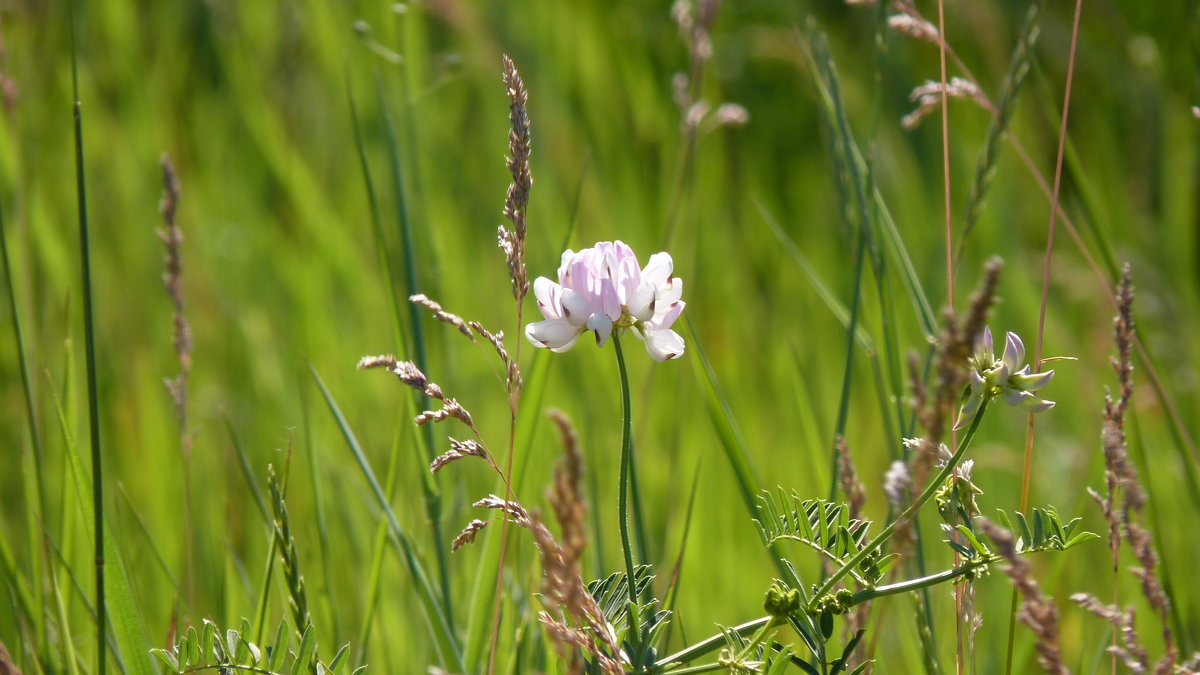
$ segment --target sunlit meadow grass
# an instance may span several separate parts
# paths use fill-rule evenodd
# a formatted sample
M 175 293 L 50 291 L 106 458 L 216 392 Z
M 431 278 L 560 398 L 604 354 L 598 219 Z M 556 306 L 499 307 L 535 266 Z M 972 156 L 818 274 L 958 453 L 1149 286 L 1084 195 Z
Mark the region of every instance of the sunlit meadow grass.
M 961 322 L 991 258 L 1004 260 L 987 326 L 1021 334 L 1033 363 L 1075 3 L 945 3 L 953 298 L 947 295 L 937 3 L 850 6 L 838 2 L 17 3 L 0 9 L 0 210 L 8 329 L 0 336 L 0 673 L 165 672 L 169 660 L 258 662 L 263 671 L 302 672 L 317 660 L 344 672 L 570 672 L 573 638 L 582 655 L 619 662 L 574 581 L 597 581 L 594 603 L 619 633 L 629 622 L 625 551 L 655 577 L 633 595 L 673 611 L 668 624 L 630 642 L 645 663 L 689 657 L 689 668 L 748 667 L 774 639 L 821 673 L 863 627 L 851 659 L 878 672 L 1038 672 L 1050 648 L 1071 672 L 1123 672 L 1141 645 L 1152 668 L 1170 641 L 1181 661 L 1200 648 L 1200 604 L 1189 577 L 1194 552 L 1188 525 L 1200 508 L 1200 455 L 1196 455 L 1197 105 L 1191 26 L 1198 20 L 1188 3 L 1082 4 L 1040 356 L 1073 356 L 1036 395 L 1057 402 L 1035 418 L 1027 508 L 1022 509 L 1026 413 L 991 399 L 977 426 L 948 429 L 966 384 L 939 387 L 938 350 L 954 343 L 940 309 L 953 303 Z M 524 230 L 522 263 L 530 280 L 555 276 L 563 249 L 621 239 L 641 256 L 667 250 L 688 304 L 674 329 L 687 342 L 682 358 L 659 363 L 626 331 L 624 392 L 612 346 L 586 335 L 562 355 L 533 348 L 523 325 L 541 318 L 531 291 L 519 315 L 497 225 Z M 1055 548 L 1050 515 L 1102 536 L 1066 549 L 1007 561 L 1008 540 L 978 521 L 991 570 L 969 586 L 915 585 L 886 596 L 880 589 L 963 565 L 982 550 L 960 533 L 952 550 L 937 506 L 963 524 L 969 490 L 931 494 L 916 527 L 897 527 L 884 552 L 912 551 L 879 580 L 850 557 L 873 558 L 856 539 L 831 553 L 812 550 L 813 527 L 873 521 L 867 541 L 912 503 L 892 462 L 933 455 L 933 422 L 970 440 L 972 496 L 986 520 L 1022 535 L 1018 510 L 1031 528 L 1024 544 Z M 454 421 L 413 426 L 438 399 L 354 367 L 363 354 L 410 360 L 469 412 L 496 469 L 469 454 L 433 474 Z M 501 54 L 510 54 L 526 86 L 532 145 L 528 204 L 506 219 L 513 181 L 509 81 Z M 497 335 L 521 375 L 517 406 L 512 371 L 478 330 L 474 344 L 407 298 L 418 292 Z M 821 518 L 800 521 L 768 517 L 810 498 L 846 502 L 851 465 L 864 493 L 860 514 L 819 506 Z M 627 420 L 636 484 L 624 547 L 618 501 Z M 828 614 L 833 627 L 824 664 L 771 610 L 819 633 Z M 97 622 L 94 515 L 104 521 L 106 617 Z M 1121 263 L 1129 262 L 1136 336 L 1123 319 L 1113 341 Z M 1014 585 L 1034 599 L 1007 666 Z M 79 187 L 86 188 L 92 290 L 81 279 Z M 76 174 L 71 33 L 77 46 L 82 172 Z M 180 193 L 164 225 L 164 153 L 172 159 Z M 1164 605 L 1137 575 L 1154 550 Z M 452 553 L 460 530 L 507 511 Z M 105 667 L 98 665 L 97 625 L 108 629 Z M 839 573 L 857 596 L 828 595 Z M 1104 506 L 1118 523 L 1115 563 Z

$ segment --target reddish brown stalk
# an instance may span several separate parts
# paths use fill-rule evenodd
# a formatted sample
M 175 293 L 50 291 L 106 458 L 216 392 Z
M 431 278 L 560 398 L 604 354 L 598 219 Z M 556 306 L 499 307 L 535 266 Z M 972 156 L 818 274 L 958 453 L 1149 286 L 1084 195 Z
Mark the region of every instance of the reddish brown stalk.
M 947 293 L 947 306 L 952 312 L 954 307 L 954 268 L 953 264 L 952 207 L 950 169 L 948 118 L 948 100 L 944 0 L 938 0 L 938 23 L 939 47 L 943 166 L 944 209 L 945 213 L 945 242 Z M 963 594 L 961 585 L 955 587 L 956 621 L 956 667 L 959 674 L 963 673 L 963 640 L 961 619 L 963 606 Z M 951 445 L 956 447 L 956 432 L 951 429 Z M 954 560 L 956 567 L 960 558 L 956 551 Z
M 1065 86 L 1054 182 L 1051 198 L 1051 209 L 1043 267 L 1041 297 L 1038 327 L 1033 364 L 1035 372 L 1041 372 L 1045 321 L 1054 237 L 1058 212 L 1063 164 L 1079 26 L 1082 6 L 1082 0 L 1076 0 L 1076 4 Z M 1022 484 L 1021 508 L 1023 512 L 1027 507 L 1030 478 L 1033 440 L 1033 414 L 1029 413 L 1027 420 L 1027 432 Z

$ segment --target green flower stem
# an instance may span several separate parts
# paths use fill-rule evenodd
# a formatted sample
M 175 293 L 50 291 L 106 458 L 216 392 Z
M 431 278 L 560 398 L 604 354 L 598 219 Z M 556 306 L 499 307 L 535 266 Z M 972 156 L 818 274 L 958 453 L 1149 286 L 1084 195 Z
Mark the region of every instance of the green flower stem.
M 957 567 L 935 574 L 875 588 L 864 589 L 853 594 L 847 603 L 849 607 L 878 598 L 922 589 L 952 580 L 990 564 L 1000 563 L 1001 559 L 996 556 L 986 556 Z M 724 633 L 719 633 L 660 660 L 656 666 L 661 668 L 673 663 L 683 664 L 701 657 L 727 644 Z M 729 631 L 739 635 L 756 634 L 750 646 L 759 642 L 768 630 L 778 624 L 771 616 L 765 616 L 735 627 Z M 681 675 L 706 672 L 716 669 L 717 664 L 709 664 L 691 668 L 665 669 L 673 675 Z
M 925 505 L 958 464 L 971 442 L 987 408 L 989 400 L 985 398 L 960 442 L 957 449 L 946 465 L 934 478 L 928 482 L 920 496 L 913 502 L 895 519 L 849 560 L 844 564 L 812 594 L 809 610 L 814 610 L 818 602 L 835 588 L 838 582 L 854 569 L 881 544 L 889 539 L 899 525 L 905 523 Z
M 714 651 L 727 644 L 725 636 L 728 632 L 742 636 L 751 634 L 765 626 L 772 620 L 772 616 L 765 616 L 760 618 L 735 626 L 675 653 L 662 658 L 654 665 L 658 668 L 663 668 L 673 664 L 683 665 Z M 677 673 L 692 672 L 705 672 L 699 671 L 672 669 L 668 667 L 665 672 Z
M 692 675 L 702 673 L 714 672 L 724 670 L 729 666 L 718 662 L 691 667 L 670 671 L 674 675 Z
M 994 556 L 984 556 L 954 568 L 920 578 L 908 580 L 885 586 L 865 589 L 854 593 L 848 601 L 848 605 L 852 606 L 878 598 L 917 590 L 933 586 L 963 576 L 988 565 L 1001 562 L 1001 558 Z
M 628 494 L 632 445 L 631 399 L 626 366 L 620 341 L 618 334 L 614 331 L 611 338 L 615 348 L 620 378 L 622 394 L 622 442 L 619 483 L 619 519 L 622 548 L 627 577 L 627 584 L 630 606 L 630 643 L 637 646 L 638 641 L 633 607 L 637 602 L 637 598 L 634 569 L 629 533 Z

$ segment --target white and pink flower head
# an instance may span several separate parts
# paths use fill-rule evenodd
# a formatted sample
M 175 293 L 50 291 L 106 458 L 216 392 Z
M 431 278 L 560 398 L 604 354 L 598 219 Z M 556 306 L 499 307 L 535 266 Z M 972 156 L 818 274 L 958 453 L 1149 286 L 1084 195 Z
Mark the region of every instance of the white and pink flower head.
M 660 362 L 682 356 L 685 346 L 683 338 L 670 328 L 687 304 L 681 301 L 683 281 L 673 276 L 673 260 L 667 252 L 653 254 L 644 268 L 640 267 L 636 255 L 630 247 L 621 241 L 601 242 L 578 252 L 569 249 L 563 253 L 557 283 L 540 276 L 533 283 L 534 294 L 545 320 L 528 324 L 525 330 L 526 337 L 536 346 L 562 352 L 569 350 L 584 332 L 593 332 L 598 345 L 603 345 L 614 330 L 630 330 L 643 341 L 651 357 Z

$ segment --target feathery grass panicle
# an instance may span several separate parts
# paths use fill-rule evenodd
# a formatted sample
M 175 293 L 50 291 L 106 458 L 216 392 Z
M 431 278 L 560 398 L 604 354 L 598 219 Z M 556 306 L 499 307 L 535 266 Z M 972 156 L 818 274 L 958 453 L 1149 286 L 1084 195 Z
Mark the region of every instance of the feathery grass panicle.
M 431 398 L 445 401 L 445 395 L 437 384 L 429 381 L 425 374 L 411 361 L 400 361 L 390 355 L 362 357 L 356 366 L 360 369 L 384 368 L 395 375 L 405 384 Z
M 498 230 L 499 245 L 505 254 L 514 296 L 519 306 L 529 290 L 525 260 L 526 230 L 526 213 L 532 182 L 529 159 L 531 151 L 530 127 L 527 109 L 528 94 L 523 81 L 511 57 L 503 55 L 503 82 L 510 100 L 510 125 L 507 165 L 513 181 L 508 187 L 503 214 L 514 224 L 511 231 L 501 225 Z
M 918 15 L 911 14 L 902 12 L 888 17 L 888 25 L 898 33 L 909 36 L 922 41 L 937 44 L 939 40 L 938 30 L 933 24 Z
M 470 321 L 468 326 L 490 344 L 496 352 L 504 366 L 506 390 L 510 393 L 510 397 L 515 393 L 520 391 L 523 385 L 523 381 L 518 364 L 509 354 L 503 343 L 504 331 L 493 333 L 489 331 L 480 323 L 476 321 Z
M 467 322 L 457 315 L 445 311 L 439 303 L 422 294 L 418 293 L 409 297 L 409 301 L 416 305 L 421 306 L 433 312 L 436 319 L 452 326 L 468 338 L 474 341 L 474 337 L 467 325 Z
M 925 117 L 941 107 L 943 92 L 946 97 L 970 100 L 985 106 L 991 106 L 977 85 L 972 81 L 959 77 L 954 77 L 944 85 L 940 82 L 928 81 L 914 88 L 909 96 L 909 100 L 917 104 L 917 108 L 901 119 L 901 125 L 907 130 L 914 130 Z
M 466 409 L 453 398 L 443 399 L 442 407 L 438 411 L 426 410 L 415 417 L 415 424 L 422 425 L 431 422 L 437 423 L 449 419 L 457 419 L 478 435 L 478 431 L 474 425 L 472 417 Z
M 165 247 L 163 283 L 174 306 L 173 324 L 174 330 L 173 344 L 180 364 L 180 373 L 174 378 L 166 378 L 164 382 L 174 401 L 185 455 L 190 451 L 191 444 L 186 422 L 187 382 L 190 374 L 192 354 L 192 339 L 190 327 L 184 314 L 185 303 L 182 288 L 182 266 L 181 253 L 183 234 L 176 221 L 176 213 L 181 193 L 175 169 L 169 157 L 164 154 L 161 159 L 162 176 L 164 189 L 160 207 L 165 226 L 157 231 Z
M 1132 608 L 1121 609 L 1115 605 L 1106 605 L 1090 594 L 1084 593 L 1072 594 L 1071 599 L 1086 610 L 1112 624 L 1120 638 L 1121 644 L 1114 644 L 1109 647 L 1109 651 L 1123 660 L 1128 668 L 1135 673 L 1143 673 L 1150 672 L 1150 660 L 1137 632 L 1135 622 L 1135 614 Z
M 451 551 L 456 552 L 462 547 L 467 544 L 474 543 L 479 532 L 483 530 L 491 521 L 487 521 L 474 519 L 453 539 L 451 546 Z
M 436 473 L 453 461 L 470 456 L 485 458 L 489 457 L 487 451 L 481 444 L 473 440 L 460 441 L 451 437 L 450 441 L 451 447 L 446 452 L 434 459 L 429 468 L 432 473 Z
M 1009 531 L 981 517 L 978 521 L 981 530 L 993 542 L 996 553 L 1008 563 L 1004 571 L 1024 598 L 1019 615 L 1020 620 L 1034 632 L 1038 662 L 1049 672 L 1058 675 L 1065 675 L 1069 672 L 1062 662 L 1059 647 L 1058 612 L 1053 600 L 1043 595 L 1032 575 L 1029 563 L 1019 557 L 1015 540 Z
M 586 510 L 582 497 L 581 486 L 584 468 L 583 456 L 579 449 L 577 435 L 566 415 L 559 411 L 553 410 L 547 413 L 557 428 L 564 452 L 564 458 L 555 468 L 553 485 L 547 496 L 560 527 L 565 562 L 569 568 L 574 570 L 575 576 L 579 575 L 579 562 L 586 544 L 585 516 Z
M 1135 327 L 1132 315 L 1133 293 L 1129 265 L 1125 264 L 1117 293 L 1117 313 L 1114 319 L 1114 338 L 1118 354 L 1111 362 L 1119 382 L 1119 391 L 1115 399 L 1108 393 L 1105 398 L 1102 443 L 1106 466 L 1106 482 L 1107 494 L 1104 498 L 1089 489 L 1094 499 L 1100 504 L 1109 525 L 1109 548 L 1114 561 L 1114 575 L 1119 571 L 1119 539 L 1121 532 L 1140 566 L 1131 570 L 1141 583 L 1141 591 L 1157 615 L 1161 625 L 1164 654 L 1154 668 L 1154 672 L 1169 672 L 1179 656 L 1169 621 L 1170 602 L 1157 576 L 1158 559 L 1149 531 L 1142 525 L 1146 496 L 1133 465 L 1129 460 L 1125 427 L 1125 415 L 1133 392 L 1132 371 L 1132 355 Z M 1124 628 L 1110 616 L 1110 620 L 1117 629 L 1123 632 Z M 1118 495 L 1122 498 L 1119 510 L 1117 504 Z
M 163 283 L 173 306 L 173 343 L 180 369 L 176 376 L 163 378 L 164 384 L 174 403 L 180 442 L 184 514 L 185 550 L 185 584 L 188 603 L 193 604 L 195 600 L 194 575 L 193 511 L 191 481 L 191 459 L 193 438 L 187 420 L 187 388 L 191 370 L 193 345 L 191 331 L 184 312 L 185 306 L 182 285 L 182 251 L 183 235 L 176 221 L 176 215 L 181 193 L 176 171 L 169 157 L 164 153 L 160 160 L 164 192 L 159 206 L 165 226 L 156 231 L 165 248 Z
M 838 458 L 839 474 L 838 472 L 839 487 L 846 497 L 849 510 L 849 515 L 852 520 L 862 520 L 862 508 L 866 500 L 865 488 L 858 476 L 852 459 L 850 455 L 848 445 L 843 435 L 838 434 L 835 440 L 835 448 Z

